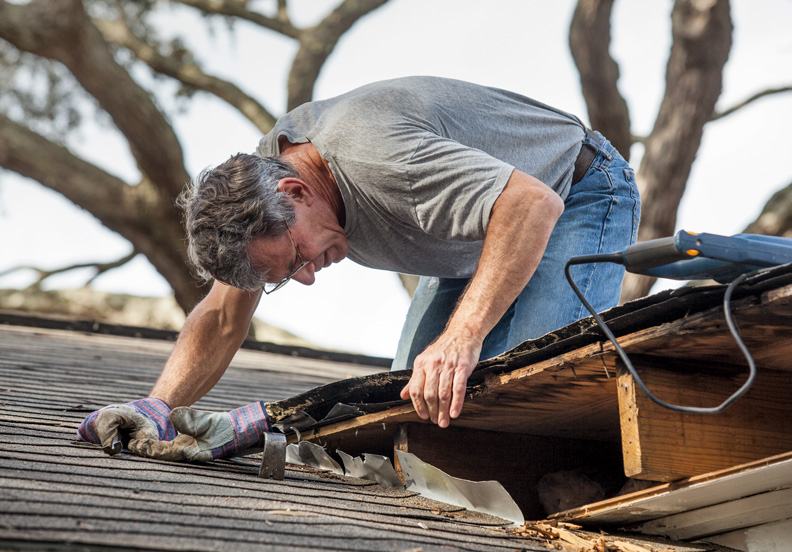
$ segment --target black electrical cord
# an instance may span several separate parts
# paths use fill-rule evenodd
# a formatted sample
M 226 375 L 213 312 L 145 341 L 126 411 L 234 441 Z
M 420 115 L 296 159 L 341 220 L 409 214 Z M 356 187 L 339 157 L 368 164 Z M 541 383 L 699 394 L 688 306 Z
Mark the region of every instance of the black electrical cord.
M 570 267 L 574 265 L 605 262 L 623 265 L 623 257 L 621 253 L 608 254 L 574 257 L 565 264 L 565 275 L 574 292 L 592 315 L 603 332 L 613 344 L 617 353 L 635 382 L 648 398 L 660 406 L 674 411 L 690 413 L 709 414 L 719 413 L 747 392 L 753 383 L 756 375 L 756 367 L 753 358 L 742 340 L 731 313 L 731 297 L 734 290 L 750 273 L 742 274 L 731 282 L 725 292 L 723 302 L 725 319 L 728 327 L 738 346 L 748 362 L 749 370 L 749 376 L 743 385 L 717 407 L 695 407 L 671 404 L 655 396 L 647 387 L 638 374 L 629 358 L 605 322 L 586 299 L 573 280 L 570 273 Z

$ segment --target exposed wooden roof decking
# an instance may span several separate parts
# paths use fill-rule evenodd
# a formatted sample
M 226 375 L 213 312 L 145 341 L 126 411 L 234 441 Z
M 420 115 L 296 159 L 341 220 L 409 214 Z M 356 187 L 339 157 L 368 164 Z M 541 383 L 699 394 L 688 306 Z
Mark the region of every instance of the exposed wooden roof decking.
M 588 317 L 481 363 L 468 382 L 468 396 L 461 416 L 451 424 L 456 429 L 623 443 L 628 409 L 639 410 L 626 399 L 641 401 L 641 409 L 655 409 L 659 426 L 697 428 L 697 439 L 721 424 L 733 432 L 739 427 L 758 436 L 722 464 L 703 464 L 700 458 L 680 472 L 665 465 L 663 470 L 629 473 L 642 479 L 673 480 L 788 451 L 792 446 L 792 434 L 785 427 L 790 407 L 787 390 L 792 383 L 788 358 L 792 355 L 792 268 L 785 266 L 751 278 L 737 289 L 731 305 L 743 338 L 759 369 L 759 375 L 749 394 L 719 415 L 671 413 L 649 402 L 641 392 L 633 392 L 631 397 L 620 397 L 617 391 L 623 370 L 612 346 Z M 748 367 L 724 321 L 722 301 L 725 285 L 665 292 L 609 310 L 603 315 L 651 389 L 669 401 L 694 406 L 716 406 L 746 380 Z M 338 400 L 360 405 L 367 414 L 335 423 L 320 423 L 301 433 L 302 438 L 341 444 L 348 438 L 359 442 L 362 434 L 386 441 L 394 436 L 400 423 L 422 423 L 407 401 L 399 401 L 398 392 L 410 376 L 404 372 L 364 377 L 341 385 L 333 384 L 267 406 L 278 417 L 303 409 L 319 420 Z M 702 441 L 689 436 L 683 447 L 702 447 Z M 741 410 L 756 405 L 764 411 L 747 415 Z M 719 435 L 721 452 L 728 435 Z
M 681 412 L 663 408 L 649 399 L 589 317 L 481 363 L 468 382 L 468 394 L 462 414 L 444 431 L 419 419 L 408 402 L 395 400 L 410 374 L 376 375 L 362 378 L 338 390 L 334 384 L 268 406 L 271 412 L 288 413 L 291 408 L 310 410 L 316 419 L 345 395 L 365 413 L 345 420 L 322 421 L 300 431 L 301 437 L 347 451 L 357 446 L 386 452 L 390 448 L 412 453 L 456 477 L 500 480 L 528 517 L 542 515 L 538 481 L 552 471 L 597 467 L 607 485 L 624 476 L 655 482 L 673 482 L 641 495 L 588 505 L 557 518 L 585 522 L 590 508 L 607 509 L 635 499 L 637 505 L 618 520 L 631 527 L 633 512 L 644 507 L 648 496 L 663 495 L 662 501 L 676 501 L 679 495 L 663 496 L 668 490 L 696 484 L 698 476 L 714 477 L 742 465 L 750 470 L 792 450 L 792 401 L 792 366 L 792 266 L 787 265 L 750 276 L 736 288 L 730 306 L 744 343 L 757 365 L 757 376 L 748 392 L 719 413 Z M 603 314 L 649 389 L 665 401 L 678 405 L 712 408 L 721 404 L 747 381 L 748 365 L 728 327 L 724 313 L 725 286 L 708 286 L 664 292 L 615 308 Z M 726 534 L 766 524 L 778 543 L 792 538 L 792 519 L 786 510 L 741 518 L 739 509 L 747 493 L 761 493 L 768 489 L 737 487 L 726 481 L 729 505 L 711 504 L 710 516 L 729 509 L 731 516 L 694 533 L 670 532 L 669 523 L 683 523 L 657 515 L 637 528 L 680 538 L 685 535 L 726 538 Z M 783 494 L 772 494 L 772 500 L 786 500 L 792 493 L 786 481 Z M 700 512 L 677 512 L 695 519 Z

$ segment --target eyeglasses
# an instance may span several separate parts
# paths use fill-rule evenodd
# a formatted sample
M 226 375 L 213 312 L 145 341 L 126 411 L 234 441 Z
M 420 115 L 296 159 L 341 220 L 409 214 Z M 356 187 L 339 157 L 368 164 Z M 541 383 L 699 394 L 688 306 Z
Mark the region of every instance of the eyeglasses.
M 294 275 L 307 265 L 309 261 L 304 260 L 300 253 L 292 234 L 288 223 L 284 216 L 283 218 L 288 234 L 296 252 L 296 266 L 287 277 L 276 283 L 264 283 L 263 292 L 268 295 L 276 291 L 284 286 L 292 279 Z

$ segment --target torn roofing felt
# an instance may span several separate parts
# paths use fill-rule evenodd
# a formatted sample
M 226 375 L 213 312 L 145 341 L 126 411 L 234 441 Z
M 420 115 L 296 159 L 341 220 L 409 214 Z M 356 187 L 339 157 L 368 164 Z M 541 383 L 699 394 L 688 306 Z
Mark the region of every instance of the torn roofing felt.
M 291 419 L 298 429 L 325 425 L 367 413 L 377 412 L 410 401 L 400 400 L 399 393 L 409 380 L 410 372 L 381 373 L 333 382 L 287 399 L 267 404 L 268 413 L 275 422 Z M 672 290 L 666 290 L 605 311 L 602 317 L 617 337 L 687 317 L 722 305 L 727 284 L 699 286 L 687 286 Z M 530 340 L 499 356 L 480 362 L 468 381 L 468 391 L 481 384 L 487 376 L 504 373 L 533 364 L 606 339 L 593 318 L 589 316 L 536 339 Z M 756 297 L 769 290 L 792 284 L 792 265 L 783 265 L 749 277 L 734 290 L 732 300 Z M 340 415 L 327 416 L 339 402 L 350 407 Z

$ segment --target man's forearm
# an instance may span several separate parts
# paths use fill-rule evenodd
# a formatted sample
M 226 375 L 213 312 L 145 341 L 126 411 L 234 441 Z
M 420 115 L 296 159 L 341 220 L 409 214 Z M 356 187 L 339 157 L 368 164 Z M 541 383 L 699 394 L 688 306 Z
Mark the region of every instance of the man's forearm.
M 260 298 L 260 293 L 245 292 L 216 282 L 209 294 L 189 315 L 172 353 L 163 371 L 151 392 L 151 396 L 163 400 L 172 408 L 191 405 L 211 390 L 224 373 L 247 334 L 251 318 Z
M 563 212 L 563 202 L 551 189 L 529 176 L 516 172 L 493 207 L 481 257 L 476 272 L 447 325 L 446 332 L 455 332 L 482 341 L 497 323 L 531 278 L 541 260 L 556 222 Z

